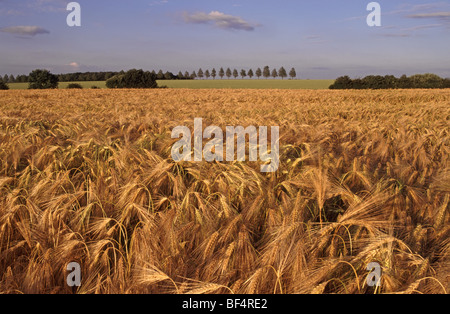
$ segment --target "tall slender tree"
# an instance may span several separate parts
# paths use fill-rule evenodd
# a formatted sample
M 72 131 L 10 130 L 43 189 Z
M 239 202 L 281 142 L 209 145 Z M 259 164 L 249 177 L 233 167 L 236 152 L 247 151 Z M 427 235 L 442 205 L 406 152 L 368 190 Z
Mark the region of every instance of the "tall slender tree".
M 257 68 L 256 72 L 255 73 L 258 79 L 260 79 L 261 75 L 262 77 L 262 72 L 261 68 Z
M 287 78 L 287 73 L 284 67 L 282 67 L 279 69 L 278 76 L 281 77 L 283 80 L 286 76 Z
M 195 71 L 193 71 L 190 77 L 192 78 L 190 79 L 196 79 L 197 77 L 197 75 Z
M 263 71 L 263 75 L 266 79 L 270 77 L 270 70 L 269 66 L 265 66 Z
M 233 77 L 236 79 L 239 75 L 238 71 L 235 69 L 233 71 Z
M 208 69 L 207 71 L 206 69 L 205 74 L 205 76 L 208 80 L 211 76 L 211 75 Z
M 253 71 L 251 68 L 248 72 L 248 76 L 249 76 L 251 80 L 254 75 Z
M 219 71 L 219 75 L 222 80 L 225 75 L 225 72 L 223 68 L 221 67 Z
M 243 68 L 240 73 L 240 74 L 243 80 L 247 75 L 247 74 L 245 70 Z
M 214 81 L 217 75 L 216 69 L 214 67 L 211 72 L 211 76 L 213 77 Z
M 276 69 L 273 69 L 272 72 L 272 76 L 275 80 L 276 77 L 278 77 L 278 73 Z
M 203 70 L 200 68 L 197 73 L 197 76 L 201 79 L 203 79 L 204 75 Z
M 230 68 L 227 68 L 226 73 L 227 78 L 228 78 L 229 80 L 232 75 L 232 73 Z
M 291 78 L 292 79 L 296 78 L 297 76 L 297 74 L 295 68 L 292 68 L 289 73 L 289 75 Z

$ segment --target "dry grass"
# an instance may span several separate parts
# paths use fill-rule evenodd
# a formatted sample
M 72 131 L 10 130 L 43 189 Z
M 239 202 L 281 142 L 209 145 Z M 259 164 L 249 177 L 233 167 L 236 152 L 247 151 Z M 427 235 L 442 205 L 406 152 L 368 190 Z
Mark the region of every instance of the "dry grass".
M 259 91 L 240 90 L 62 91 L 7 91 L 0 94 L 0 293 L 387 293 L 445 293 L 450 291 L 450 217 L 449 213 L 450 175 L 450 92 L 437 90 L 379 91 Z M 192 129 L 195 117 L 203 118 L 204 125 L 280 126 L 280 169 L 274 174 L 260 174 L 258 163 L 174 163 L 170 157 L 172 127 L 184 124 Z M 82 266 L 82 286 L 75 290 L 66 285 L 66 264 L 77 261 Z M 367 287 L 367 266 L 370 262 L 379 262 L 383 271 L 380 288 Z

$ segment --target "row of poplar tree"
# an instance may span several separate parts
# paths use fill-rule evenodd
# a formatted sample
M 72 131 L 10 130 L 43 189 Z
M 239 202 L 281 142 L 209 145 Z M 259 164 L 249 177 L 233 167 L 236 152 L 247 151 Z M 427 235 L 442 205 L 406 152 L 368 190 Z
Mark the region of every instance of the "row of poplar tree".
M 283 79 L 288 77 L 288 76 L 292 79 L 296 78 L 297 74 L 295 68 L 292 68 L 289 73 L 289 76 L 284 66 L 279 69 L 273 69 L 271 70 L 269 66 L 265 66 L 262 71 L 259 67 L 254 72 L 252 68 L 247 71 L 243 69 L 239 71 L 236 69 L 231 70 L 229 67 L 225 70 L 221 67 L 218 72 L 214 67 L 211 71 L 208 70 L 204 71 L 200 68 L 197 72 L 193 71 L 192 73 L 186 72 L 183 75 L 181 71 L 178 74 L 178 78 L 183 79 L 195 79 L 199 78 L 201 79 L 205 78 L 207 79 L 219 77 L 222 79 L 226 76 L 229 80 L 232 76 L 236 79 L 240 76 L 243 80 L 248 76 L 251 80 L 254 76 L 259 79 L 262 77 L 266 78 L 266 79 L 271 77 L 275 79 L 279 77 Z M 161 71 L 157 73 L 157 79 L 163 79 L 158 77 L 163 73 Z

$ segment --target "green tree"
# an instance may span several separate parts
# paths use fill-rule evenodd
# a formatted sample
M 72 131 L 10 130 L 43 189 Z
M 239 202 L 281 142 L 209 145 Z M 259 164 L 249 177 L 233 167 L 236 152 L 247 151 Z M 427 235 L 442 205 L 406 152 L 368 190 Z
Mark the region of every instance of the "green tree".
M 292 79 L 296 78 L 297 76 L 297 74 L 295 68 L 292 68 L 289 73 L 289 75 L 291 78 Z
M 184 79 L 183 73 L 180 71 L 179 70 L 177 77 L 178 75 L 178 79 Z
M 262 75 L 262 70 L 259 68 L 258 67 L 255 73 L 258 79 L 260 79 L 260 78 Z
M 238 71 L 235 69 L 233 71 L 233 76 L 236 80 L 239 75 Z
M 251 80 L 254 75 L 254 73 L 252 69 L 251 68 L 248 72 L 248 76 L 249 76 Z
M 222 80 L 225 75 L 224 69 L 221 67 L 219 71 L 219 75 Z
M 410 77 L 410 79 L 414 88 L 442 88 L 443 84 L 443 79 L 440 77 L 434 74 L 428 73 L 424 74 L 417 74 Z
M 366 81 L 362 80 L 364 79 L 357 78 L 357 79 L 352 80 L 352 89 L 365 89 L 367 85 Z
M 353 82 L 349 76 L 341 76 L 343 77 L 338 77 L 335 81 L 329 88 L 332 89 L 352 89 Z
M 397 84 L 398 88 L 404 89 L 408 89 L 411 88 L 411 82 L 408 77 L 404 74 L 398 80 Z
M 263 71 L 263 75 L 266 79 L 270 77 L 270 70 L 269 66 L 265 66 Z
M 167 71 L 164 75 L 164 79 L 167 80 L 172 80 L 176 77 L 171 72 Z
M 276 69 L 273 69 L 272 73 L 272 77 L 275 79 L 277 76 L 278 78 L 278 73 Z
M 184 75 L 184 79 L 190 79 L 191 77 L 188 71 L 185 71 Z
M 231 69 L 229 68 L 227 68 L 226 73 L 227 78 L 229 79 L 232 75 Z
M 217 75 L 216 69 L 214 67 L 211 72 L 211 76 L 213 77 L 214 81 Z
M 197 73 L 197 76 L 201 79 L 203 79 L 204 75 L 203 70 L 200 68 Z
M 44 70 L 39 69 L 32 71 L 29 75 L 28 79 L 29 85 L 28 89 L 54 89 L 58 88 L 58 76 L 54 75 L 47 70 Z
M 14 75 L 11 74 L 9 77 L 9 83 L 14 83 L 15 82 L 15 78 Z
M 443 81 L 443 88 L 450 88 L 450 78 L 445 78 Z
M 8 84 L 6 83 L 0 78 L 0 90 L 8 90 L 9 88 Z
M 205 76 L 208 80 L 211 76 L 211 75 L 208 69 L 207 71 L 206 69 L 205 74 Z
M 9 81 L 9 77 L 6 73 L 3 78 L 3 81 L 6 83 L 10 82 Z
M 196 79 L 197 77 L 197 75 L 195 71 L 193 71 L 190 77 L 192 78 L 190 79 Z
M 156 79 L 159 80 L 164 80 L 164 72 L 161 70 L 159 70 L 156 76 Z
M 83 89 L 83 86 L 81 84 L 77 83 L 70 83 L 69 85 L 68 83 L 67 89 Z
M 398 88 L 398 80 L 395 76 L 391 75 L 387 75 L 384 77 L 384 81 L 383 88 L 391 89 L 395 89 Z
M 16 82 L 20 83 L 24 83 L 28 82 L 28 76 L 26 75 L 19 75 L 18 77 L 17 75 Z
M 285 69 L 283 68 L 285 67 L 281 67 L 278 72 L 278 76 L 282 78 L 283 80 L 286 76 L 287 78 L 287 73 Z
M 109 88 L 137 88 L 141 89 L 146 88 L 157 88 L 158 86 L 156 80 L 157 80 L 156 76 L 152 73 L 148 71 L 145 72 L 142 70 L 133 69 L 126 72 L 120 73 L 112 77 L 106 81 L 106 86 Z
M 247 74 L 245 70 L 243 68 L 240 73 L 240 74 L 243 80 L 247 75 Z

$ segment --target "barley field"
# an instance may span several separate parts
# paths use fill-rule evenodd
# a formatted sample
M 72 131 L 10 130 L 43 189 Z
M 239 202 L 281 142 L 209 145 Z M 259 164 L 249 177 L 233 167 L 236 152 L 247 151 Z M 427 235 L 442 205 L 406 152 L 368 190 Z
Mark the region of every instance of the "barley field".
M 446 293 L 450 292 L 450 90 L 357 91 L 305 90 L 212 90 L 161 89 L 157 90 L 104 90 L 0 91 L 0 293 L 177 293 L 300 294 Z M 188 126 L 192 131 L 194 118 L 203 118 L 203 126 L 280 126 L 280 167 L 276 173 L 260 173 L 260 162 L 173 162 L 171 130 L 176 126 Z M 82 286 L 73 288 L 66 285 L 67 265 L 73 261 L 81 264 Z M 378 263 L 382 268 L 380 286 L 367 285 L 369 263 Z

